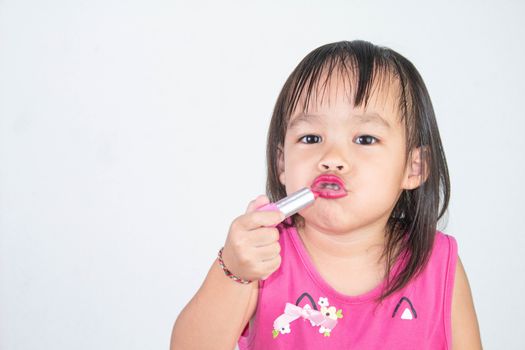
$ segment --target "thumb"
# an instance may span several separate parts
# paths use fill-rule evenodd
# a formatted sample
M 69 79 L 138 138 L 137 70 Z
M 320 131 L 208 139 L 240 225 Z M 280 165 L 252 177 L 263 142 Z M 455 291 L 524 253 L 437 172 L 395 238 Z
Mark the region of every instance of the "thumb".
M 250 202 L 247 208 L 246 213 L 249 213 L 254 211 L 258 208 L 270 202 L 267 196 L 265 195 L 259 195 L 258 197 Z

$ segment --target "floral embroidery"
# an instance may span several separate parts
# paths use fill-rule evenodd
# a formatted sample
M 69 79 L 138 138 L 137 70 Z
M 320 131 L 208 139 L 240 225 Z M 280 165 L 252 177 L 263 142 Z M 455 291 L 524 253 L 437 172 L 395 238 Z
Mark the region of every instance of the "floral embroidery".
M 318 303 L 321 307 L 325 306 L 329 306 L 328 299 L 329 298 L 324 297 L 320 297 Z
M 321 313 L 322 313 L 328 318 L 334 319 L 335 320 L 337 319 L 336 312 L 337 312 L 335 307 L 331 306 L 333 307 L 326 308 L 328 307 L 321 307 Z
M 291 332 L 290 324 L 297 319 L 302 318 L 310 321 L 310 324 L 314 327 L 319 326 L 319 333 L 324 335 L 325 337 L 330 336 L 331 332 L 335 327 L 337 325 L 338 319 L 343 318 L 342 309 L 337 310 L 335 306 L 330 306 L 327 297 L 320 297 L 318 303 L 320 307 L 320 311 L 310 295 L 307 293 L 303 293 L 298 299 L 295 304 L 290 303 L 286 303 L 284 313 L 277 317 L 274 322 L 272 334 L 274 339 L 280 334 L 287 334 Z M 298 306 L 301 301 L 305 297 L 307 297 L 312 305 L 307 304 L 302 307 Z

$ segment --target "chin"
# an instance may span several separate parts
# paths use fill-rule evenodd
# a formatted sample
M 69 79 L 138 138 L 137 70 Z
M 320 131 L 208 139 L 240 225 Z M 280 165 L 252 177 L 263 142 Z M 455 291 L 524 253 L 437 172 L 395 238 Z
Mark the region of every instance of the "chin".
M 343 223 L 338 215 L 334 215 L 333 213 L 329 215 L 307 215 L 303 217 L 303 220 L 306 225 L 313 227 L 319 230 L 326 231 L 334 232 L 335 233 L 344 232 L 349 225 L 347 223 Z

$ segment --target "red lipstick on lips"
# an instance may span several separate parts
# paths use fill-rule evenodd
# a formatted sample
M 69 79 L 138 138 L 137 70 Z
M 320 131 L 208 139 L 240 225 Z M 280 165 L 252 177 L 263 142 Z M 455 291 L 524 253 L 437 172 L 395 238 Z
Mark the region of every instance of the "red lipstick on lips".
M 343 197 L 347 195 L 347 192 L 345 188 L 344 183 L 342 179 L 335 175 L 321 175 L 316 178 L 311 186 L 311 189 L 317 197 L 318 196 L 322 198 L 330 199 L 334 199 Z

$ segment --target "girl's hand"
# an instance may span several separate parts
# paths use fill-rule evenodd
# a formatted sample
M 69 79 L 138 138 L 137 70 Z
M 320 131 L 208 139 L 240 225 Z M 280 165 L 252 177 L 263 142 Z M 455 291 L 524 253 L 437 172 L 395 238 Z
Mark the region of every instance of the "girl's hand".
M 222 255 L 225 266 L 236 276 L 248 280 L 258 280 L 266 278 L 278 268 L 281 262 L 279 238 L 278 228 L 272 227 L 284 220 L 284 214 L 279 211 L 256 211 L 257 208 L 269 203 L 268 199 L 264 194 L 249 203 L 246 213 L 235 219 L 231 224 Z

